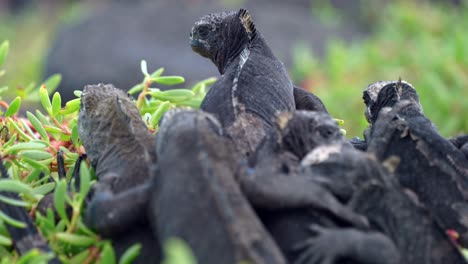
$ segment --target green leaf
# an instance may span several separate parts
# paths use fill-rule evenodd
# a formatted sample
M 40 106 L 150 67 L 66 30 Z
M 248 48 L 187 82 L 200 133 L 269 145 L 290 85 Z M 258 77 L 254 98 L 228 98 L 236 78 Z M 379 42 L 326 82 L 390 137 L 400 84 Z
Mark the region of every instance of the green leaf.
M 16 180 L 10 179 L 3 179 L 1 180 L 0 181 L 0 191 L 6 191 L 11 192 L 20 193 L 28 195 L 31 195 L 33 191 L 31 187 L 29 185 Z
M 164 252 L 166 257 L 162 263 L 165 264 L 195 264 L 196 260 L 193 254 L 188 246 L 185 242 L 180 239 L 176 238 L 170 238 L 164 242 Z
M 185 81 L 185 79 L 183 77 L 179 76 L 162 76 L 158 77 L 152 78 L 152 81 L 160 84 L 167 85 L 174 85 L 182 83 L 186 82 Z
M 21 161 L 27 164 L 31 167 L 35 169 L 41 170 L 42 171 L 49 172 L 49 170 L 48 166 L 38 161 L 31 159 L 27 157 L 23 157 L 22 156 Z M 49 160 L 51 159 L 47 160 L 45 161 L 51 161 Z
M 36 115 L 39 120 L 40 120 L 43 125 L 49 125 L 51 124 L 47 118 L 41 111 L 36 109 Z
M 192 89 L 192 91 L 196 94 L 206 91 L 206 84 L 202 82 L 200 82 L 196 84 Z
M 26 224 L 22 222 L 12 218 L 7 215 L 1 211 L 0 212 L 0 220 L 2 220 L 6 223 L 12 226 L 19 228 L 25 228 L 26 226 Z
M 49 97 L 49 93 L 45 85 L 42 85 L 40 88 L 39 93 L 39 97 L 42 105 L 49 115 L 52 115 L 52 106 Z
M 8 87 L 7 86 L 4 86 L 0 87 L 0 94 L 1 94 L 7 91 L 8 89 Z
M 0 245 L 1 245 L 9 247 L 12 245 L 12 240 L 9 238 L 2 235 L 0 235 Z
M 42 171 L 38 169 L 33 169 L 24 180 L 25 183 L 29 183 L 33 181 L 36 181 L 41 173 Z
M 55 92 L 53 96 L 52 103 L 52 110 L 53 116 L 56 116 L 59 112 L 61 108 L 61 97 L 59 93 L 57 92 Z
M 340 131 L 345 137 L 347 133 L 348 132 L 344 129 L 340 128 Z
M 181 101 L 187 100 L 192 98 L 196 95 L 195 94 L 192 90 L 186 89 L 171 89 L 173 90 L 161 91 L 153 91 L 149 93 L 152 97 L 159 99 L 159 100 L 176 102 Z
M 129 90 L 128 89 L 128 93 L 132 95 L 136 93 L 140 92 L 144 89 L 144 85 L 142 84 L 138 84 L 134 86 Z
M 50 233 L 55 233 L 55 224 L 53 218 L 51 219 L 47 217 L 42 216 L 40 213 L 41 212 L 36 211 L 36 225 L 39 226 L 40 229 L 44 236 L 48 237 Z M 48 208 L 47 211 L 53 213 L 51 208 Z
M 35 82 L 31 82 L 24 90 L 26 94 L 26 95 L 32 93 L 33 91 L 36 87 L 36 86 Z
M 52 154 L 46 151 L 36 150 L 26 150 L 21 152 L 21 156 L 29 158 L 33 160 L 40 160 L 49 159 L 54 157 Z
M 55 236 L 58 240 L 66 243 L 72 245 L 79 246 L 83 246 L 85 247 L 90 246 L 96 243 L 97 241 L 95 237 L 93 237 L 82 235 L 73 234 L 61 232 L 59 232 L 55 234 Z
M 76 97 L 80 98 L 82 94 L 82 91 L 80 90 L 74 90 L 73 92 Z
M 156 126 L 159 122 L 160 119 L 165 112 L 169 109 L 170 104 L 167 100 L 166 102 L 162 103 L 154 113 L 152 114 L 150 122 L 151 125 Z
M 164 67 L 163 69 L 162 67 L 158 69 L 151 74 L 150 77 L 153 78 L 159 77 L 164 71 Z
M 33 194 L 36 195 L 45 195 L 53 191 L 55 187 L 56 183 L 54 182 L 49 182 L 47 183 L 46 183 L 34 188 L 33 190 Z
M 39 139 L 35 132 L 33 132 L 30 126 L 31 125 L 26 122 L 27 120 L 21 118 L 21 119 L 17 120 L 22 124 L 22 129 L 26 132 L 35 140 L 39 140 Z
M 121 257 L 119 261 L 119 264 L 131 264 L 135 258 L 139 256 L 142 247 L 141 244 L 136 244 L 127 249 Z
M 3 41 L 1 45 L 0 46 L 0 67 L 4 62 L 6 57 L 7 57 L 9 49 L 9 41 Z
M 116 263 L 116 259 L 114 250 L 110 243 L 105 243 L 100 256 L 101 263 L 110 264 L 114 264 Z
M 55 227 L 56 232 L 64 232 L 66 228 L 67 224 L 67 220 L 63 219 L 59 220 L 59 221 Z
M 15 121 L 10 118 L 7 118 L 8 122 L 18 133 L 21 137 L 28 141 L 34 140 L 30 137 L 24 133 L 24 132 L 18 125 Z
M 96 234 L 84 224 L 81 218 L 79 218 L 77 222 L 78 231 L 79 229 L 81 233 L 82 232 L 87 235 L 92 236 L 96 236 Z
M 67 196 L 67 185 L 65 179 L 61 179 L 57 184 L 54 193 L 54 205 L 58 214 L 62 220 L 65 220 L 68 224 L 68 220 L 65 207 L 65 200 L 66 200 L 65 196 Z
M 79 146 L 80 144 L 79 140 L 78 127 L 77 125 L 76 125 L 72 127 L 71 137 L 72 141 L 75 146 Z
M 196 93 L 196 94 L 200 94 L 198 93 L 205 95 L 207 91 L 205 90 L 207 89 L 206 87 L 216 82 L 217 80 L 217 78 L 215 77 L 210 77 L 212 78 L 208 78 L 197 83 L 193 86 L 192 91 Z
M 345 121 L 343 119 L 339 119 L 335 118 L 334 119 L 337 123 L 337 124 L 341 126 L 342 125 L 344 125 Z
M 60 110 L 60 112 L 58 112 L 62 115 L 65 115 L 77 112 L 80 108 L 80 104 L 81 98 L 76 98 L 78 99 L 74 99 L 67 102 L 64 109 Z
M 61 134 L 63 131 L 59 128 L 55 126 L 49 125 L 44 125 L 44 129 L 48 132 L 54 134 Z
M 181 101 L 176 103 L 177 107 L 184 106 L 186 106 L 194 108 L 199 108 L 202 102 L 203 102 L 203 98 L 193 98 L 185 101 Z
M 24 142 L 18 143 L 4 150 L 4 152 L 10 154 L 18 151 L 25 150 L 43 150 L 47 147 L 47 143 L 46 143 L 42 141 L 30 141 L 28 142 Z
M 25 207 L 29 206 L 29 204 L 28 203 L 23 201 L 23 200 L 16 199 L 5 196 L 4 196 L 0 194 L 0 202 L 6 203 L 14 206 Z
M 49 137 L 42 124 L 39 120 L 35 115 L 28 111 L 26 113 L 28 119 L 31 123 L 35 130 L 40 134 L 41 138 L 47 142 L 49 142 Z
M 70 259 L 69 260 L 68 264 L 80 264 L 85 263 L 90 253 L 90 250 L 88 249 L 85 250 L 75 255 Z
M 44 264 L 46 263 L 54 257 L 54 253 L 43 253 L 38 250 L 39 249 L 34 248 L 26 253 L 25 255 L 22 255 L 16 264 Z
M 147 76 L 148 78 L 149 74 L 147 70 L 147 64 L 146 60 L 142 60 L 140 64 L 140 67 L 141 71 L 146 78 Z
M 91 179 L 90 173 L 87 165 L 85 161 L 82 161 L 80 167 L 80 193 L 82 198 L 85 199 L 87 195 L 91 185 L 90 183 Z
M 18 95 L 10 104 L 5 114 L 6 117 L 9 117 L 17 113 L 20 108 L 21 104 L 21 99 Z
M 51 76 L 42 84 L 46 87 L 46 88 L 49 94 L 56 90 L 61 81 L 62 77 L 61 74 L 55 74 Z

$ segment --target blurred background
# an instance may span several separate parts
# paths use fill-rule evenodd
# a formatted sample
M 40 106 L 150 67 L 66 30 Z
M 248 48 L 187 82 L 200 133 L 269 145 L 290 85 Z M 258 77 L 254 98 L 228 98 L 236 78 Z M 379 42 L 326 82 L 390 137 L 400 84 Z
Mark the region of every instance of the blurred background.
M 411 1 L 321 0 L 168 0 L 164 1 L 134 0 L 86 0 L 0 0 L 0 42 L 10 40 L 10 52 L 4 68 L 7 72 L 0 82 L 0 86 L 9 85 L 12 99 L 22 89 L 32 83 L 38 84 L 56 72 L 62 75 L 62 81 L 58 89 L 65 101 L 75 98 L 72 91 L 82 89 L 84 85 L 94 83 L 114 83 L 117 87 L 127 90 L 142 80 L 139 61 L 147 59 L 149 72 L 161 67 L 165 67 L 165 75 L 180 75 L 186 77 L 186 86 L 208 77 L 220 75 L 212 63 L 192 52 L 188 42 L 188 34 L 194 22 L 202 15 L 223 10 L 234 10 L 244 6 L 249 9 L 257 26 L 276 54 L 286 65 L 294 82 L 318 95 L 335 118 L 344 119 L 348 137 L 361 136 L 366 125 L 361 91 L 369 84 L 379 80 L 394 80 L 400 77 L 414 85 L 420 96 L 425 113 L 446 137 L 468 132 L 468 1 L 418 0 Z

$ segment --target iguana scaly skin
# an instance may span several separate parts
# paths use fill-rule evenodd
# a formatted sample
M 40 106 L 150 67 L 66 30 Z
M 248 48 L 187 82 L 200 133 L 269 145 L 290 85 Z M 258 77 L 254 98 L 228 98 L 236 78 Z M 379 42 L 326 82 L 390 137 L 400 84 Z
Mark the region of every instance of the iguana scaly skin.
M 336 207 L 340 213 L 351 211 L 366 216 L 370 224 L 370 230 L 360 228 L 343 222 L 340 218 L 332 217 L 323 210 L 298 209 L 269 212 L 262 214 L 262 219 L 270 232 L 290 261 L 296 263 L 334 263 L 339 260 L 352 260 L 358 263 L 463 263 L 463 258 L 435 219 L 417 200 L 414 194 L 402 188 L 395 177 L 385 168 L 394 169 L 394 165 L 389 160 L 381 164 L 373 155 L 356 150 L 347 142 L 341 133 L 338 126 L 329 115 L 322 113 L 298 111 L 294 113 L 285 113 L 278 117 L 278 131 L 270 144 L 262 144 L 263 147 L 270 148 L 262 153 L 255 172 L 259 178 L 263 175 L 279 175 L 285 178 L 303 178 L 321 185 L 327 189 L 347 207 Z M 296 252 L 292 250 L 297 242 L 302 251 Z M 295 165 L 291 156 L 301 161 L 299 166 Z M 306 227 L 314 223 L 311 233 Z M 332 208 L 329 204 L 326 208 Z M 326 196 L 322 195 L 324 201 Z
M 155 143 L 155 137 L 148 131 L 132 98 L 122 91 L 110 84 L 100 85 L 89 85 L 84 88 L 81 98 L 81 106 L 78 119 L 78 131 L 90 161 L 96 171 L 98 181 L 93 187 L 93 194 L 90 201 L 87 205 L 85 216 L 86 222 L 100 234 L 112 238 L 117 252 L 121 253 L 132 244 L 139 242 L 143 243 L 141 255 L 137 260 L 147 264 L 149 259 L 157 263 L 160 257 L 160 250 L 158 241 L 152 234 L 147 219 L 146 210 L 150 196 L 151 185 L 149 180 L 152 174 L 150 168 L 156 160 Z
M 172 110 L 164 115 L 158 134 L 157 154 L 160 159 L 157 168 L 158 177 L 154 177 L 155 185 L 151 206 L 152 223 L 158 235 L 162 241 L 172 237 L 179 237 L 188 243 L 199 263 L 219 263 L 236 264 L 244 261 L 248 263 L 287 263 L 271 237 L 263 226 L 249 203 L 242 193 L 236 178 L 240 168 L 239 156 L 228 139 L 222 137 L 220 124 L 212 115 L 199 111 L 186 110 L 178 111 Z
M 374 153 L 378 159 L 383 161 L 393 156 L 400 160 L 395 172 L 401 185 L 415 192 L 421 201 L 434 215 L 444 229 L 454 229 L 467 238 L 468 233 L 468 161 L 462 150 L 439 134 L 434 124 L 425 116 L 416 91 L 412 85 L 406 81 L 394 81 L 378 82 L 368 86 L 364 93 L 364 101 L 367 107 L 366 116 L 370 124 L 367 133 L 368 152 Z
M 210 59 L 216 66 L 222 75 L 208 92 L 201 106 L 202 110 L 214 114 L 220 121 L 228 137 L 232 139 L 239 151 L 246 156 L 250 156 L 268 131 L 273 125 L 275 115 L 280 112 L 291 111 L 295 109 L 293 86 L 283 65 L 274 55 L 263 37 L 253 23 L 252 18 L 247 10 L 242 9 L 237 12 L 225 12 L 207 15 L 201 18 L 193 27 L 190 35 L 192 49 L 201 55 Z

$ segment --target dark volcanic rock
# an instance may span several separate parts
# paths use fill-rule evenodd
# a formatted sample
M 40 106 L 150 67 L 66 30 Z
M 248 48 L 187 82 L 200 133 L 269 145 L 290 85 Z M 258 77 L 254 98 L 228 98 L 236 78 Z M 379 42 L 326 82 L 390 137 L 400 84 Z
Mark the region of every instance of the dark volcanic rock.
M 190 82 L 217 75 L 216 70 L 209 61 L 194 54 L 188 44 L 188 36 L 193 23 L 202 15 L 228 9 L 234 9 L 241 6 L 223 6 L 222 1 L 208 0 L 191 1 L 187 0 L 156 2 L 145 1 L 108 4 L 96 10 L 79 22 L 62 28 L 59 32 L 47 58 L 45 76 L 61 72 L 63 79 L 59 90 L 64 101 L 74 98 L 72 90 L 80 90 L 88 83 L 112 83 L 125 90 L 140 82 L 142 78 L 139 67 L 140 60 L 147 59 L 150 70 L 165 66 L 166 74 L 183 76 Z M 326 26 L 317 18 L 311 17 L 311 9 L 309 1 L 297 1 L 288 2 L 278 1 L 267 2 L 263 1 L 245 3 L 246 7 L 250 10 L 257 26 L 261 28 L 267 42 L 271 44 L 272 49 L 287 66 L 291 66 L 291 52 L 294 45 L 301 41 L 320 54 L 325 50 L 326 41 L 333 36 L 339 36 L 349 39 L 353 36 L 358 35 L 353 23 L 337 26 Z

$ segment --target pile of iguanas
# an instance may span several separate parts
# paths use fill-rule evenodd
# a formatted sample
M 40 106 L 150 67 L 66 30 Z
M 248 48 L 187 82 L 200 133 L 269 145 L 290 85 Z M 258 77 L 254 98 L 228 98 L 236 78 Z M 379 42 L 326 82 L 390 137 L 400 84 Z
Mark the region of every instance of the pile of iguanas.
M 363 95 L 369 127 L 365 132 L 365 140 L 355 139 L 347 141 L 319 98 L 303 89 L 293 86 L 283 65 L 274 55 L 255 26 L 247 10 L 206 15 L 193 25 L 190 35 L 190 45 L 194 51 L 212 61 L 222 75 L 208 92 L 199 110 L 171 110 L 164 115 L 156 137 L 149 132 L 131 98 L 124 92 L 109 84 L 89 85 L 84 88 L 78 122 L 81 139 L 98 178 L 86 209 L 86 222 L 102 236 L 112 238 L 115 249 L 121 254 L 131 243 L 142 242 L 143 248 L 137 263 L 159 263 L 163 257 L 160 244 L 170 237 L 178 237 L 187 242 L 199 263 L 332 263 L 466 263 L 458 248 L 468 244 L 468 195 L 468 135 L 447 139 L 440 136 L 433 124 L 424 115 L 415 89 L 405 81 L 378 82 L 368 86 Z M 450 228 L 461 234 L 456 242 L 445 233 Z M 21 253 L 25 241 L 23 233 L 15 244 Z M 48 250 L 44 240 L 38 239 L 44 250 Z M 36 236 L 41 236 L 32 228 L 27 228 Z

